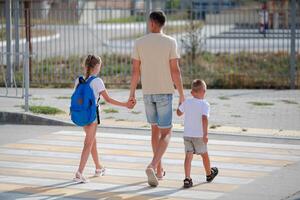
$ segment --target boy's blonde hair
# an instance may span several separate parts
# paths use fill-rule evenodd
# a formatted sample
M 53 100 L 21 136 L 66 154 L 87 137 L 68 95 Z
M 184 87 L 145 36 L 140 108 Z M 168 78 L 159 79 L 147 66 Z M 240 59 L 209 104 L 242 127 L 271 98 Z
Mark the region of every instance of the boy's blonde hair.
M 193 81 L 191 86 L 192 90 L 192 91 L 197 92 L 199 92 L 201 90 L 206 90 L 207 87 L 205 82 L 204 80 L 196 79 L 194 80 Z

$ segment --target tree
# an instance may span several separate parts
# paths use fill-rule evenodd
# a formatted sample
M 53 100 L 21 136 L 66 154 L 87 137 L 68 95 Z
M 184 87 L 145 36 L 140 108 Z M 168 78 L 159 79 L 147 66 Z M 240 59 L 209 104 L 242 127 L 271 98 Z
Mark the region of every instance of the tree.
M 201 34 L 203 25 L 202 24 L 199 20 L 195 20 L 191 19 L 190 18 L 189 23 L 187 26 L 187 30 L 186 35 L 183 36 L 181 40 L 182 46 L 185 51 L 185 53 L 190 59 L 190 64 L 194 65 L 195 63 L 196 58 L 197 54 L 201 52 L 204 44 L 203 39 Z

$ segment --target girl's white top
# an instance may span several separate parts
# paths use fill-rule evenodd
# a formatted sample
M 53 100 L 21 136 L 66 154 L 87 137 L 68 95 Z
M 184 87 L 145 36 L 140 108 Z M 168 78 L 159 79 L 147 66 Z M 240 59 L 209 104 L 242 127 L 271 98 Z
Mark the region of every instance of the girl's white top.
M 101 78 L 98 77 L 96 78 L 90 82 L 90 86 L 92 89 L 94 93 L 95 99 L 96 104 L 99 97 L 100 97 L 100 93 L 104 91 L 106 89 L 103 81 Z M 74 90 L 75 90 L 79 82 L 79 78 L 76 78 L 75 83 L 75 85 Z

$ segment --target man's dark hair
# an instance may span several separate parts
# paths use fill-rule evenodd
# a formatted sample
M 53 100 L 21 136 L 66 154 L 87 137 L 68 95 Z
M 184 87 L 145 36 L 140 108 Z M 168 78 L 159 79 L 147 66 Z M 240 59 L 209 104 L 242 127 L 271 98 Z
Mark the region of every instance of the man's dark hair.
M 166 16 L 164 12 L 162 11 L 155 11 L 151 12 L 151 13 L 149 17 L 151 21 L 152 20 L 156 23 L 161 27 L 163 27 L 166 21 Z

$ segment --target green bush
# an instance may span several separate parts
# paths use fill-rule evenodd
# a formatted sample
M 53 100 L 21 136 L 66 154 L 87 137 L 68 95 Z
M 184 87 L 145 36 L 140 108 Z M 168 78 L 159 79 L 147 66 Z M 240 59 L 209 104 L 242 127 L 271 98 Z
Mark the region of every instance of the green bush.
M 222 53 L 215 54 L 208 52 L 197 52 L 193 65 L 191 64 L 189 55 L 182 55 L 180 63 L 184 84 L 188 89 L 192 80 L 198 78 L 204 79 L 210 88 L 288 88 L 289 86 L 290 69 L 289 64 L 289 54 L 284 52 L 270 53 L 254 53 L 242 52 L 234 54 Z M 83 74 L 82 64 L 85 57 L 74 55 L 67 58 L 59 56 L 38 61 L 33 59 L 32 72 L 32 76 L 31 87 L 73 87 L 74 80 L 78 75 Z M 103 64 L 100 75 L 108 87 L 129 88 L 131 77 L 131 59 L 129 55 L 103 54 L 101 56 Z M 21 66 L 15 69 L 15 77 L 18 85 L 21 86 L 23 78 L 23 70 Z M 300 83 L 300 72 L 298 70 L 296 76 L 296 85 L 299 89 Z M 3 73 L 0 73 L 0 85 L 4 87 L 4 82 Z M 300 68 L 300 62 L 297 62 L 296 70 Z M 300 61 L 300 54 L 298 54 L 296 60 Z M 1 68 L 5 69 L 5 66 L 0 66 Z

